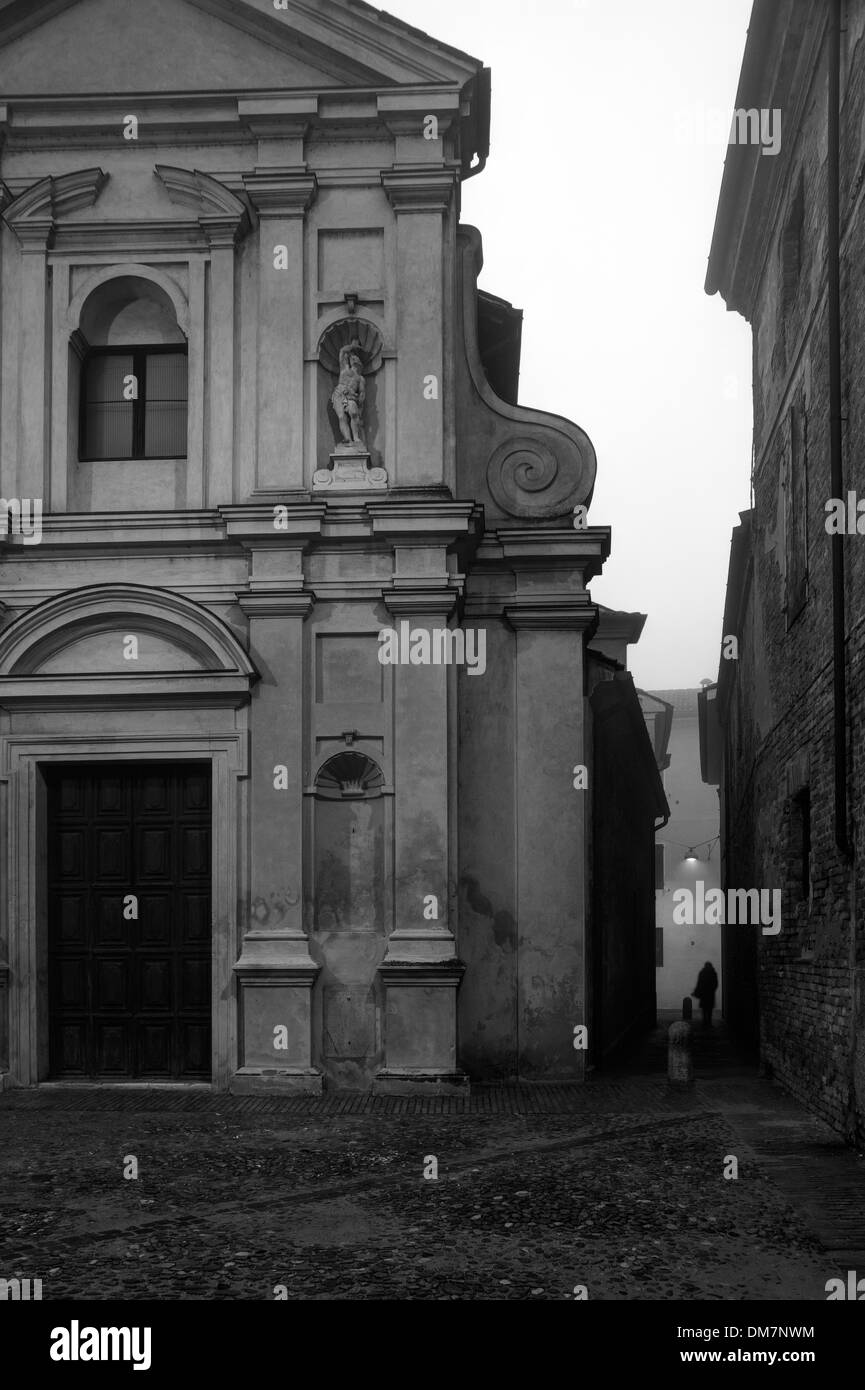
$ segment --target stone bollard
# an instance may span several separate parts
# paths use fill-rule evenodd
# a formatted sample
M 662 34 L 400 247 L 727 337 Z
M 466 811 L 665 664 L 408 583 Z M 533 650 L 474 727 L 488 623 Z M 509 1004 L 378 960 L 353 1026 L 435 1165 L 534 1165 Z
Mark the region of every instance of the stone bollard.
M 671 1024 L 668 1033 L 668 1084 L 676 1086 L 691 1085 L 693 1081 L 692 1031 L 690 1022 L 682 1021 Z
M 682 1005 L 682 1019 L 689 1022 L 692 1018 L 693 1009 L 691 996 L 687 996 L 683 998 Z

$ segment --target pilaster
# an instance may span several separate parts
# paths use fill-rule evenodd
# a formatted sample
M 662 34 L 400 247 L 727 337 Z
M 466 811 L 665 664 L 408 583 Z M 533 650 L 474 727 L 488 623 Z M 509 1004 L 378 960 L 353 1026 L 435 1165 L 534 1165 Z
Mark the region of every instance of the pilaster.
M 305 278 L 304 238 L 306 213 L 316 196 L 316 178 L 303 167 L 295 168 L 259 167 L 242 182 L 258 214 L 258 284 L 257 411 L 258 431 L 255 492 L 303 488 L 304 484 L 304 312 Z M 286 252 L 284 264 L 277 249 L 284 247 Z
M 396 215 L 398 308 L 397 313 L 397 441 L 395 474 L 398 485 L 431 485 L 443 482 L 444 458 L 444 359 L 444 216 L 450 206 L 456 184 L 455 171 L 441 167 L 416 166 L 394 169 L 381 175 L 383 186 Z
M 100 168 L 90 168 L 54 177 L 46 177 L 11 201 L 2 215 L 19 240 L 22 254 L 19 307 L 20 337 L 20 421 L 17 495 L 47 502 L 50 497 L 49 476 L 51 425 L 48 382 L 51 365 L 48 336 L 51 313 L 47 259 L 58 220 L 70 213 L 94 205 L 108 177 Z
M 156 165 L 155 172 L 173 202 L 190 211 L 209 248 L 208 357 L 205 488 L 205 506 L 231 504 L 235 494 L 234 462 L 235 366 L 235 266 L 237 242 L 251 224 L 248 206 L 220 181 L 199 171 L 174 166 Z
M 584 647 L 597 622 L 597 610 L 585 594 L 535 594 L 519 594 L 505 608 L 505 619 L 516 635 L 515 732 L 516 919 L 518 923 L 517 998 L 518 1070 L 523 1079 L 572 1079 L 583 1075 L 586 1053 L 573 1048 L 574 1027 L 587 1022 L 586 933 L 588 927 L 587 830 L 591 790 L 574 788 L 574 767 L 587 764 L 584 686 Z
M 266 675 L 253 700 L 250 806 L 252 837 L 250 864 L 250 910 L 239 959 L 235 966 L 239 993 L 240 1065 L 230 1087 L 234 1091 L 293 1089 L 321 1092 L 322 1074 L 312 1065 L 312 1028 L 311 991 L 319 968 L 312 959 L 302 923 L 302 783 L 303 761 L 303 623 L 314 605 L 314 595 L 301 591 L 303 541 L 253 552 L 250 590 L 238 602 L 249 622 L 250 646 Z M 275 567 L 283 574 L 282 587 L 276 587 Z
M 456 674 L 445 665 L 400 664 L 394 667 L 395 899 L 395 923 L 379 973 L 385 990 L 385 1064 L 373 1084 L 376 1091 L 406 1093 L 416 1090 L 440 1093 L 467 1087 L 467 1079 L 457 1066 L 456 1027 L 456 990 L 463 972 L 449 915 L 449 765 L 448 682 Z M 422 587 L 416 580 L 383 592 L 383 601 L 397 624 L 410 623 L 411 633 L 446 626 L 456 604 L 458 591 L 439 580 L 436 587 Z M 398 548 L 396 568 L 398 578 L 401 568 Z
M 206 505 L 214 506 L 234 501 L 235 295 L 235 248 L 238 231 L 236 223 L 228 219 L 212 219 L 206 228 L 210 250 L 209 361 L 208 381 L 209 397 L 207 467 L 205 471 L 206 485 Z

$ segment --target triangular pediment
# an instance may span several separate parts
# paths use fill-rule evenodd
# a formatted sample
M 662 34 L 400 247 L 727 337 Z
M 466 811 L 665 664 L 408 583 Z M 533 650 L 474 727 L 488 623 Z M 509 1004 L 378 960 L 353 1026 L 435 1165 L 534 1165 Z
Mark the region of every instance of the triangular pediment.
M 475 60 L 356 0 L 287 0 L 287 9 L 276 10 L 271 0 L 0 0 L 0 98 L 18 96 L 237 91 L 464 83 L 478 70 Z

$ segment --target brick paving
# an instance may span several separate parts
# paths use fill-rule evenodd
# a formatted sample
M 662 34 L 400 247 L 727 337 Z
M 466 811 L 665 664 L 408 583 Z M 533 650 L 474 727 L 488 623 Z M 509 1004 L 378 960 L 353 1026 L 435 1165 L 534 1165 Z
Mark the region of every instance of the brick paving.
M 284 1290 L 289 1299 L 571 1299 L 582 1284 L 592 1299 L 825 1299 L 825 1280 L 865 1263 L 865 1163 L 772 1083 L 745 1067 L 708 1066 L 692 1089 L 672 1092 L 657 1069 L 657 1038 L 625 1071 L 576 1085 L 475 1087 L 470 1098 L 321 1097 L 232 1097 L 203 1090 L 68 1088 L 8 1091 L 0 1099 L 0 1277 L 42 1277 L 44 1298 L 272 1299 Z M 731 1153 L 739 1159 L 739 1179 L 723 1180 L 724 1160 Z M 124 1161 L 134 1155 L 139 1178 L 123 1179 Z M 438 1178 L 423 1178 L 432 1156 L 437 1160 Z

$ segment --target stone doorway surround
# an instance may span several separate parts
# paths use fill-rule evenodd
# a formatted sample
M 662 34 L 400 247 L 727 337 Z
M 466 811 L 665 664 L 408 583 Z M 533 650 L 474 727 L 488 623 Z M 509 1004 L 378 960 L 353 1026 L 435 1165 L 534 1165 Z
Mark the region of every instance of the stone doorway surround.
M 227 1091 L 238 1051 L 233 969 L 239 950 L 238 902 L 244 887 L 247 857 L 242 818 L 249 756 L 248 702 L 257 673 L 233 634 L 217 617 L 189 599 L 143 586 L 109 585 L 67 592 L 28 611 L 0 635 L 0 966 L 7 979 L 8 1041 L 7 1086 L 35 1086 L 48 1078 L 47 892 L 47 792 L 43 770 L 55 764 L 95 763 L 207 762 L 212 769 L 212 1088 Z M 64 645 L 71 649 L 92 631 L 130 632 L 137 620 L 141 631 L 153 631 L 156 620 L 161 640 L 170 642 L 174 631 L 179 649 L 189 657 L 187 670 L 83 674 L 62 669 Z M 39 666 L 47 661 L 52 674 L 40 674 Z
M 8 914 L 9 1032 L 9 1078 L 13 1085 L 33 1086 L 48 1078 L 48 1017 L 46 877 L 47 793 L 42 769 L 52 765 L 95 762 L 128 763 L 141 767 L 148 763 L 209 761 L 212 768 L 212 1083 L 215 1089 L 227 1089 L 237 1051 L 232 974 L 238 946 L 236 919 L 237 885 L 237 778 L 245 773 L 240 764 L 241 736 L 197 738 L 163 733 L 122 739 L 55 735 L 34 740 L 7 737 L 2 779 L 5 807 L 0 817 L 7 855 L 5 903 Z

